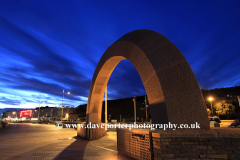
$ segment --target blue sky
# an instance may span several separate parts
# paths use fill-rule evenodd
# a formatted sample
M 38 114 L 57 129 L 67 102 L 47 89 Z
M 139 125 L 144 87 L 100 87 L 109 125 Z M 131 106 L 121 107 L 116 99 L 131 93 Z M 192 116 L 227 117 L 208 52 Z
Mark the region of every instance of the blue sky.
M 152 1 L 130 0 L 112 1 L 50 0 L 28 0 L 24 1 L 14 0 L 0 0 L 0 7 L 0 108 L 33 108 L 38 107 L 40 101 L 49 106 L 62 106 L 62 90 L 71 92 L 70 96 L 65 94 L 64 105 L 76 106 L 86 104 L 92 77 L 98 62 L 106 49 L 123 35 L 134 30 L 147 29 L 161 33 L 176 45 L 187 59 L 195 74 L 202 89 L 210 89 L 236 86 L 240 85 L 239 63 L 240 57 L 240 1 L 236 0 L 228 1 L 191 1 Z M 118 64 L 111 77 L 108 84 L 108 98 L 113 99 L 123 98 L 143 95 L 145 90 L 137 71 L 128 60 L 123 60 Z

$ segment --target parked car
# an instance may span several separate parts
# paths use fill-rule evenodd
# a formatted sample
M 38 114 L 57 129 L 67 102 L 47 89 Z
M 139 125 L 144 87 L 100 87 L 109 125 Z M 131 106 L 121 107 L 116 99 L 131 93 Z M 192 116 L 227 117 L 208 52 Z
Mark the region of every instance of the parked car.
M 214 121 L 218 123 L 222 123 L 221 122 L 220 118 L 216 117 L 209 117 L 209 121 Z
M 235 120 L 231 123 L 227 126 L 229 127 L 240 127 L 240 119 L 237 119 Z

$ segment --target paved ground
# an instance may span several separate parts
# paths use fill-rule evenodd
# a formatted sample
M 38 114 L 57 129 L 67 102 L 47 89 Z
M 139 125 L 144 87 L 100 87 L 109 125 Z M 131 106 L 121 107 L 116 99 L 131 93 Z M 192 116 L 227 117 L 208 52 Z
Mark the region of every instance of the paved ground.
M 99 160 L 123 160 L 132 160 L 132 158 L 127 157 L 121 154 L 118 154 L 117 149 L 116 132 L 108 132 L 108 135 L 98 140 L 94 141 L 90 141 L 77 137 L 77 131 L 74 129 L 63 128 L 57 127 L 53 125 L 41 124 L 31 124 L 23 123 L 21 124 L 9 124 L 9 128 L 0 130 L 0 159 L 25 160 L 36 159 L 43 160 L 41 159 L 48 160 L 54 159 L 67 160 L 72 160 L 76 159 L 81 160 L 88 160 L 92 159 Z

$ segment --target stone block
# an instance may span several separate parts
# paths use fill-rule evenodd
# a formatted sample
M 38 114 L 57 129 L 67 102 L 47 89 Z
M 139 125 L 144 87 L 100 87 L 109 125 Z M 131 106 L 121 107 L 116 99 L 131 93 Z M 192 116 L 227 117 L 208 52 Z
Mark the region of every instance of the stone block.
M 102 85 L 95 85 L 93 89 L 93 94 L 99 94 L 99 95 L 103 94 L 104 86 Z
M 204 146 L 198 145 L 197 144 L 196 149 L 212 149 L 212 146 Z
M 116 42 L 109 47 L 105 52 L 103 56 L 103 57 L 106 62 L 107 58 L 107 55 L 112 57 L 121 56 L 127 59 L 130 59 L 132 53 L 134 48 L 136 45 L 133 43 L 129 41 L 120 41 Z M 106 58 L 104 57 L 106 54 Z
M 191 153 L 193 154 L 189 153 L 182 153 L 178 154 L 175 154 L 175 157 L 184 158 L 199 158 L 198 154 L 195 154 Z
M 207 150 L 206 153 L 209 154 L 216 154 L 217 153 L 216 150 L 210 149 L 211 150 Z
M 240 159 L 240 155 L 229 155 L 229 159 L 232 160 L 239 160 Z
M 152 124 L 167 124 L 168 122 L 168 116 L 165 102 L 163 101 L 156 101 L 158 102 L 152 103 L 150 105 L 150 110 L 152 122 Z M 163 114 L 161 115 L 163 116 L 159 116 L 159 113 Z
M 98 103 L 100 99 L 103 99 L 104 94 L 92 94 L 91 101 L 90 103 Z
M 171 146 L 172 145 L 181 145 L 183 143 L 179 141 L 177 142 L 169 142 Z
M 137 46 L 136 45 L 133 49 L 133 51 L 129 60 L 133 65 L 136 69 L 137 70 L 138 70 L 140 65 L 141 65 L 142 61 L 147 58 L 145 53 Z
M 167 149 L 181 149 L 185 147 L 181 145 L 180 145 L 165 145 L 164 147 Z
M 150 37 L 149 36 L 158 34 L 159 36 L 159 33 L 149 30 L 136 30 L 131 32 L 130 32 L 127 34 L 126 34 L 123 36 L 118 40 L 117 39 L 117 43 L 119 41 L 129 41 L 135 44 L 136 44 L 141 41 L 145 39 L 146 37 Z
M 161 146 L 159 145 L 153 144 L 153 148 L 156 149 L 161 149 Z
M 174 156 L 174 154 L 162 154 L 160 155 L 164 158 L 173 158 Z
M 186 148 L 188 149 L 184 148 L 179 150 L 180 152 L 179 153 L 183 154 L 192 153 L 190 154 L 195 153 L 196 154 L 195 150 L 196 152 L 196 149 L 192 148 Z
M 166 158 L 163 160 L 190 160 L 187 158 Z
M 79 123 L 77 126 L 77 136 L 84 138 L 87 138 L 87 132 L 85 127 L 87 126 L 85 124 L 84 127 L 80 127 Z
M 179 142 L 177 141 L 183 142 L 181 141 L 186 141 L 186 138 L 171 138 L 173 142 L 174 140 L 174 142 L 176 141 Z
M 239 139 L 231 138 L 218 138 L 222 140 L 220 141 L 231 142 L 240 142 L 240 141 L 237 140 Z
M 224 138 L 234 138 L 232 139 L 236 138 L 234 139 L 240 139 L 240 134 L 231 134 L 221 133 L 220 132 L 219 137 Z
M 149 60 L 150 59 L 143 59 L 137 70 L 139 74 L 144 85 L 145 85 L 146 81 L 147 81 L 154 75 L 156 75 L 156 72 L 151 63 Z M 159 83 L 159 79 L 157 82 Z
M 160 70 L 156 72 L 157 74 L 165 97 L 169 97 L 181 94 L 192 92 L 200 91 L 200 88 L 196 80 L 196 78 L 187 62 L 185 61 L 176 65 Z
M 207 158 L 220 159 L 228 159 L 228 156 L 225 154 L 219 155 L 221 154 L 204 154 L 200 155 L 200 158 Z
M 95 82 L 95 85 L 106 85 L 108 81 L 109 77 L 107 75 L 106 77 L 98 76 Z
M 199 149 L 200 150 L 196 149 L 196 150 L 192 152 L 199 154 L 198 155 L 202 154 L 206 154 L 207 152 L 207 150 L 203 150 Z
M 171 138 L 161 138 L 160 141 L 163 142 L 170 142 L 171 140 Z
M 161 150 L 159 149 L 155 149 L 154 147 L 153 151 L 154 157 L 161 157 Z
M 236 149 L 236 146 L 226 146 L 223 145 L 219 146 L 213 146 L 213 149 L 216 150 L 232 150 Z
M 233 142 L 231 143 L 235 146 L 240 146 L 240 142 Z
M 196 147 L 196 145 L 183 145 L 183 148 L 188 149 L 195 149 Z
M 153 74 L 144 84 L 146 92 L 147 92 L 148 98 L 149 103 L 155 103 L 159 101 L 161 102 L 165 101 L 164 98 L 163 92 L 162 91 L 161 86 L 158 80 L 158 78 L 156 74 Z
M 201 129 L 208 129 L 209 127 L 209 122 L 204 119 L 203 117 L 207 118 L 207 114 L 206 110 L 203 106 L 203 102 L 204 103 L 202 100 L 201 93 L 197 92 L 190 92 L 182 95 L 177 95 L 170 97 L 166 97 L 165 100 L 165 104 L 166 102 L 168 116 L 169 122 L 171 122 L 173 124 L 188 124 L 189 127 L 191 127 L 191 124 L 196 124 L 197 121 Z M 174 114 L 179 114 L 183 115 L 184 114 L 188 116 L 181 117 L 181 118 Z
M 238 148 L 237 150 L 233 150 L 232 153 L 235 154 L 240 154 L 240 150 Z
M 159 144 L 164 145 L 169 145 L 169 142 L 162 142 Z
M 140 41 L 135 44 L 140 47 L 141 47 L 141 48 L 144 52 L 145 54 L 149 54 L 159 49 L 159 48 L 163 48 L 165 46 L 169 44 L 172 44 L 167 38 L 160 34 L 148 34 L 150 35 L 146 37 Z M 161 53 L 159 54 L 163 54 L 165 53 Z M 168 53 L 170 52 L 169 50 Z M 167 50 L 166 48 L 165 50 Z
M 222 145 L 223 142 L 198 142 L 200 146 L 201 145 L 207 145 L 211 146 Z
M 177 66 L 179 63 L 184 62 L 186 61 L 185 57 L 181 54 L 178 53 L 181 53 L 176 46 L 173 45 L 175 44 L 169 43 L 151 52 L 146 54 L 148 58 L 149 59 L 151 60 L 151 64 L 152 64 L 155 69 L 156 67 L 156 72 L 166 69 L 173 66 Z M 159 63 L 160 62 L 162 63 Z
M 217 154 L 230 154 L 234 151 L 231 150 L 215 150 Z
M 199 143 L 197 142 L 182 142 L 183 145 L 197 145 Z

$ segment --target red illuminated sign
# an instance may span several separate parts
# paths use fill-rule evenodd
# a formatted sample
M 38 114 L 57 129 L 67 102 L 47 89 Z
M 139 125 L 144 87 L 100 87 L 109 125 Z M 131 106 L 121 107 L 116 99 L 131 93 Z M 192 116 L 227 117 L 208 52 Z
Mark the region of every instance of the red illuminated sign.
M 24 110 L 20 112 L 20 114 L 19 118 L 31 118 L 32 116 L 32 110 Z

